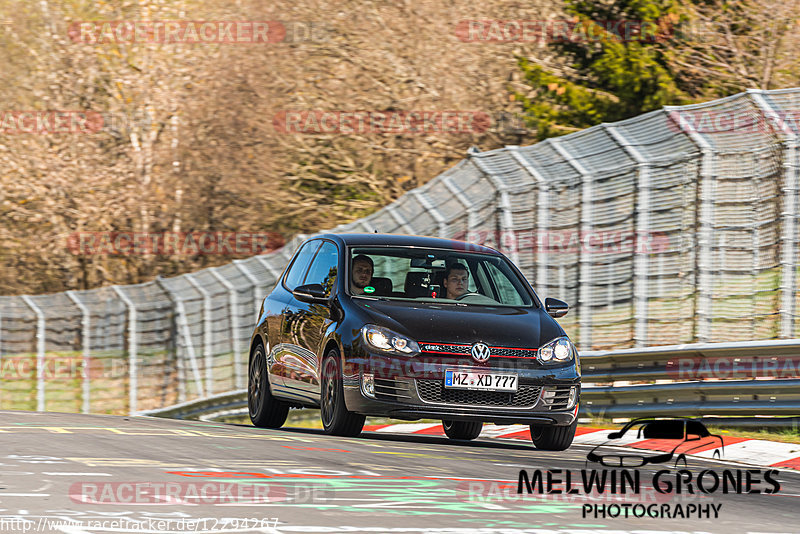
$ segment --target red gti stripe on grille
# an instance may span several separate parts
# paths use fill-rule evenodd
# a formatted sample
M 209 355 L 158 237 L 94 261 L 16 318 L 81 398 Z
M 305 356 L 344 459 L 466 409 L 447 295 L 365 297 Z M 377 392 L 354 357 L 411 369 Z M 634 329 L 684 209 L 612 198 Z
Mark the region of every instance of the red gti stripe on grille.
M 466 356 L 472 356 L 468 353 L 458 353 L 439 351 L 421 351 L 421 352 L 429 354 L 447 355 Z M 502 355 L 490 354 L 490 358 L 498 358 L 521 359 L 535 359 L 535 354 L 531 356 L 506 356 Z
M 422 351 L 420 352 L 431 354 L 448 355 L 469 356 L 471 355 L 468 353 L 457 353 L 453 352 L 435 351 Z

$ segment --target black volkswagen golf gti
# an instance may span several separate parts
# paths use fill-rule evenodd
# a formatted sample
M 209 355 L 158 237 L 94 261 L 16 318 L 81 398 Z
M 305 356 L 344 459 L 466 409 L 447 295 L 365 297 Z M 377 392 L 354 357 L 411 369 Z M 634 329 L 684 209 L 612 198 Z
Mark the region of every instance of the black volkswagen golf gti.
M 305 241 L 298 249 L 273 291 L 265 299 L 252 337 L 249 364 L 248 399 L 250 417 L 255 426 L 277 428 L 285 422 L 290 406 L 319 408 L 326 433 L 353 437 L 361 432 L 367 415 L 410 420 L 425 418 L 441 419 L 447 436 L 453 439 L 476 439 L 484 422 L 529 424 L 534 445 L 545 450 L 563 450 L 570 446 L 575 435 L 580 387 L 579 353 L 554 318 L 562 316 L 569 310 L 565 302 L 548 298 L 543 305 L 517 267 L 495 249 L 447 239 L 381 234 L 324 234 Z

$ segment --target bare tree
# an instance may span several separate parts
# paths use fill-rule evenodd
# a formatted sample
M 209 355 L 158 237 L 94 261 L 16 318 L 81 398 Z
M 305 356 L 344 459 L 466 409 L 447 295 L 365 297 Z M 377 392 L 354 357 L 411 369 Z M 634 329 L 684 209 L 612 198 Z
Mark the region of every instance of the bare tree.
M 712 0 L 701 2 L 684 0 L 683 6 L 687 23 L 681 26 L 674 42 L 675 50 L 674 63 L 686 79 L 688 87 L 698 96 L 717 96 L 730 94 L 749 88 L 773 89 L 797 84 L 800 65 L 800 3 L 782 0 Z
M 0 293 L 42 292 L 148 280 L 159 274 L 170 275 L 231 261 L 225 256 L 143 256 L 73 255 L 66 239 L 76 232 L 150 231 L 233 231 L 293 233 L 315 231 L 362 217 L 428 180 L 460 160 L 472 144 L 485 149 L 532 142 L 534 133 L 506 126 L 519 105 L 509 98 L 509 88 L 519 84 L 516 55 L 534 56 L 545 50 L 543 42 L 463 42 L 455 32 L 460 22 L 472 19 L 546 19 L 560 16 L 558 0 L 541 0 L 523 5 L 513 0 L 498 0 L 484 7 L 462 0 L 449 3 L 280 0 L 268 4 L 254 0 L 130 0 L 104 3 L 79 0 L 0 1 L 0 36 L 0 70 L 4 75 L 0 98 L 8 110 L 82 110 L 103 114 L 103 129 L 86 134 L 21 134 L 0 136 Z M 263 44 L 85 43 L 69 34 L 73 22 L 105 20 L 283 21 L 287 31 L 285 40 Z M 277 113 L 289 109 L 349 111 L 483 111 L 494 120 L 488 130 L 471 133 L 368 133 L 312 135 L 280 132 L 272 123 Z

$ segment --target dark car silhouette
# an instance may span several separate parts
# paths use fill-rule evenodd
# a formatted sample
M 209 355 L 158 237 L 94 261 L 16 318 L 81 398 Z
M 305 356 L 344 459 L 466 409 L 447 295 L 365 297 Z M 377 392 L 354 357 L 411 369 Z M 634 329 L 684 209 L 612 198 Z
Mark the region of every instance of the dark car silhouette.
M 473 439 L 479 436 L 483 422 L 530 424 L 532 441 L 537 448 L 560 451 L 570 446 L 575 435 L 580 388 L 579 353 L 554 318 L 567 314 L 568 304 L 548 297 L 543 304 L 518 268 L 497 250 L 460 241 L 427 237 L 371 234 L 324 234 L 308 240 L 299 247 L 283 275 L 263 303 L 250 344 L 248 400 L 250 418 L 256 426 L 277 428 L 283 425 L 290 407 L 319 408 L 326 433 L 347 436 L 360 434 L 367 414 L 406 420 L 441 418 L 446 435 L 452 439 Z M 371 266 L 371 281 L 365 282 L 365 264 Z M 446 277 L 455 268 L 457 277 Z
M 723 441 L 721 436 L 710 433 L 702 422 L 688 418 L 640 418 L 628 422 L 623 428 L 608 435 L 609 440 L 593 448 L 587 455 L 587 463 L 598 463 L 606 467 L 637 467 L 653 464 L 669 463 L 673 461 L 676 468 L 679 463 L 686 467 L 686 455 L 696 451 L 719 445 L 712 455 L 719 459 L 723 450 Z M 658 450 L 641 450 L 629 449 L 623 452 L 613 449 L 619 446 L 621 438 L 634 434 L 642 440 L 659 440 L 647 445 Z

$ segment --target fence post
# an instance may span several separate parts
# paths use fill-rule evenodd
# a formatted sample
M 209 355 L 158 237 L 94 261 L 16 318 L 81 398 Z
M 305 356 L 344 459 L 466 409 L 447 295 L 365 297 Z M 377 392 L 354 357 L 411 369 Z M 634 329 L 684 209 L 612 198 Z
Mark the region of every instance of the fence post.
M 395 204 L 396 204 L 396 201 L 386 206 L 386 210 L 404 232 L 409 235 L 414 235 L 414 231 L 408 225 L 408 221 L 402 216 L 397 212 Z
M 795 299 L 797 282 L 796 277 L 796 255 L 797 251 L 796 234 L 796 221 L 798 214 L 797 199 L 799 183 L 798 176 L 798 137 L 788 124 L 786 119 L 778 115 L 763 96 L 763 91 L 758 89 L 749 89 L 748 93 L 756 104 L 773 124 L 778 125 L 781 132 L 786 138 L 786 150 L 784 154 L 785 180 L 783 191 L 784 198 L 782 218 L 781 256 L 781 280 L 780 289 L 781 295 L 780 316 L 781 320 L 779 337 L 784 338 L 791 338 L 794 334 Z
M 261 299 L 258 298 L 257 292 L 260 285 L 259 281 L 247 267 L 244 263 L 244 260 L 233 260 L 233 265 L 241 271 L 253 286 L 253 302 L 256 315 L 259 313 L 261 306 Z M 258 316 L 255 320 L 258 321 Z
M 138 350 L 137 339 L 138 335 L 137 328 L 137 312 L 136 307 L 132 300 L 125 294 L 119 286 L 115 285 L 111 287 L 124 303 L 128 310 L 128 341 L 129 363 L 129 413 L 135 413 L 138 408 L 138 368 L 137 364 Z
M 37 386 L 37 411 L 45 411 L 45 363 L 46 321 L 43 313 L 39 306 L 35 304 L 29 296 L 23 295 L 21 298 L 34 312 L 37 318 L 37 331 L 36 335 L 37 343 L 37 357 L 36 364 Z
M 208 268 L 209 272 L 228 290 L 230 311 L 231 315 L 231 344 L 233 353 L 234 367 L 234 380 L 236 389 L 240 389 L 245 386 L 242 385 L 241 360 L 239 337 L 238 298 L 236 288 L 226 279 L 216 271 L 216 268 Z
M 507 148 L 518 163 L 535 181 L 537 188 L 536 209 L 537 213 L 533 244 L 536 248 L 536 258 L 537 266 L 535 286 L 541 289 L 542 300 L 547 297 L 548 285 L 548 260 L 547 247 L 543 246 L 542 237 L 546 236 L 549 224 L 549 192 L 545 178 L 520 152 L 518 146 L 509 146 Z M 563 298 L 562 294 L 559 298 Z
M 211 386 L 208 384 L 204 387 L 200 374 L 194 349 L 184 304 L 182 298 L 176 293 L 170 292 L 159 276 L 155 281 L 167 295 L 170 301 L 174 303 L 177 316 L 178 328 L 182 334 L 184 340 L 184 346 L 189 356 L 189 359 L 195 381 L 197 393 L 202 399 L 206 396 L 205 391 Z M 180 339 L 181 334 L 178 335 Z
M 635 148 L 615 126 L 603 123 L 604 127 L 618 145 L 636 162 L 638 170 L 638 182 L 636 186 L 637 193 L 635 210 L 636 214 L 634 233 L 634 271 L 633 275 L 634 315 L 635 322 L 634 335 L 634 346 L 639 347 L 648 345 L 648 296 L 649 260 L 646 252 L 639 249 L 639 239 L 645 237 L 649 239 L 650 224 L 651 190 L 650 165 L 640 152 Z M 663 254 L 660 258 L 663 267 Z M 659 276 L 659 281 L 663 280 L 663 276 Z M 658 295 L 663 298 L 663 293 Z
M 269 262 L 266 258 L 261 255 L 254 256 L 274 278 L 274 283 L 277 283 L 280 279 L 282 273 L 276 270 Z
M 698 247 L 697 256 L 698 273 L 697 282 L 698 303 L 696 312 L 697 318 L 697 341 L 706 342 L 711 338 L 711 319 L 713 295 L 712 256 L 714 234 L 713 229 L 714 207 L 713 203 L 716 180 L 713 173 L 714 157 L 713 149 L 708 141 L 694 129 L 680 113 L 682 107 L 664 106 L 668 121 L 675 123 L 678 129 L 686 134 L 689 139 L 700 151 L 701 157 L 700 170 L 697 186 L 700 192 L 700 203 L 698 216 L 700 228 L 697 238 Z
M 469 240 L 470 236 L 476 225 L 475 216 L 475 209 L 460 187 L 451 180 L 450 175 L 446 174 L 441 176 L 441 181 L 456 199 L 463 205 L 468 216 L 467 219 L 467 240 Z
M 1 369 L 3 357 L 2 344 L 3 339 L 2 334 L 2 309 L 0 306 L 0 367 Z
M 90 314 L 89 310 L 80 300 L 77 296 L 74 291 L 67 291 L 66 294 L 79 309 L 82 315 L 82 350 L 83 358 L 82 381 L 82 413 L 86 414 L 90 413 L 90 379 L 89 375 L 91 343 L 90 338 L 91 333 L 90 326 Z
M 579 282 L 578 287 L 579 341 L 583 350 L 591 350 L 592 344 L 592 316 L 590 308 L 591 294 L 593 287 L 593 273 L 590 259 L 586 258 L 583 241 L 589 234 L 593 225 L 593 213 L 592 209 L 593 195 L 593 188 L 592 175 L 561 145 L 561 141 L 557 138 L 551 138 L 547 140 L 559 155 L 572 166 L 581 177 L 582 181 L 580 220 L 580 229 L 578 242 L 579 248 Z
M 442 215 L 435 206 L 425 195 L 419 188 L 409 191 L 416 197 L 421 206 L 433 217 L 437 224 L 438 237 L 445 237 L 447 232 L 447 223 Z
M 191 273 L 183 275 L 189 283 L 202 294 L 203 300 L 203 354 L 205 369 L 205 379 L 206 383 L 205 392 L 210 396 L 213 392 L 213 351 L 212 347 L 213 325 L 211 314 L 211 296 L 207 290 L 198 282 Z
M 513 213 L 511 209 L 508 188 L 503 180 L 499 178 L 487 168 L 486 164 L 480 159 L 479 153 L 473 146 L 468 152 L 468 156 L 493 185 L 499 194 L 499 205 L 501 213 L 500 222 L 501 231 L 505 238 L 501 238 L 498 248 L 503 248 L 503 242 L 511 238 L 513 244 L 513 248 L 509 253 L 510 258 L 515 265 L 519 265 L 519 253 L 517 243 L 517 237 L 514 231 Z

